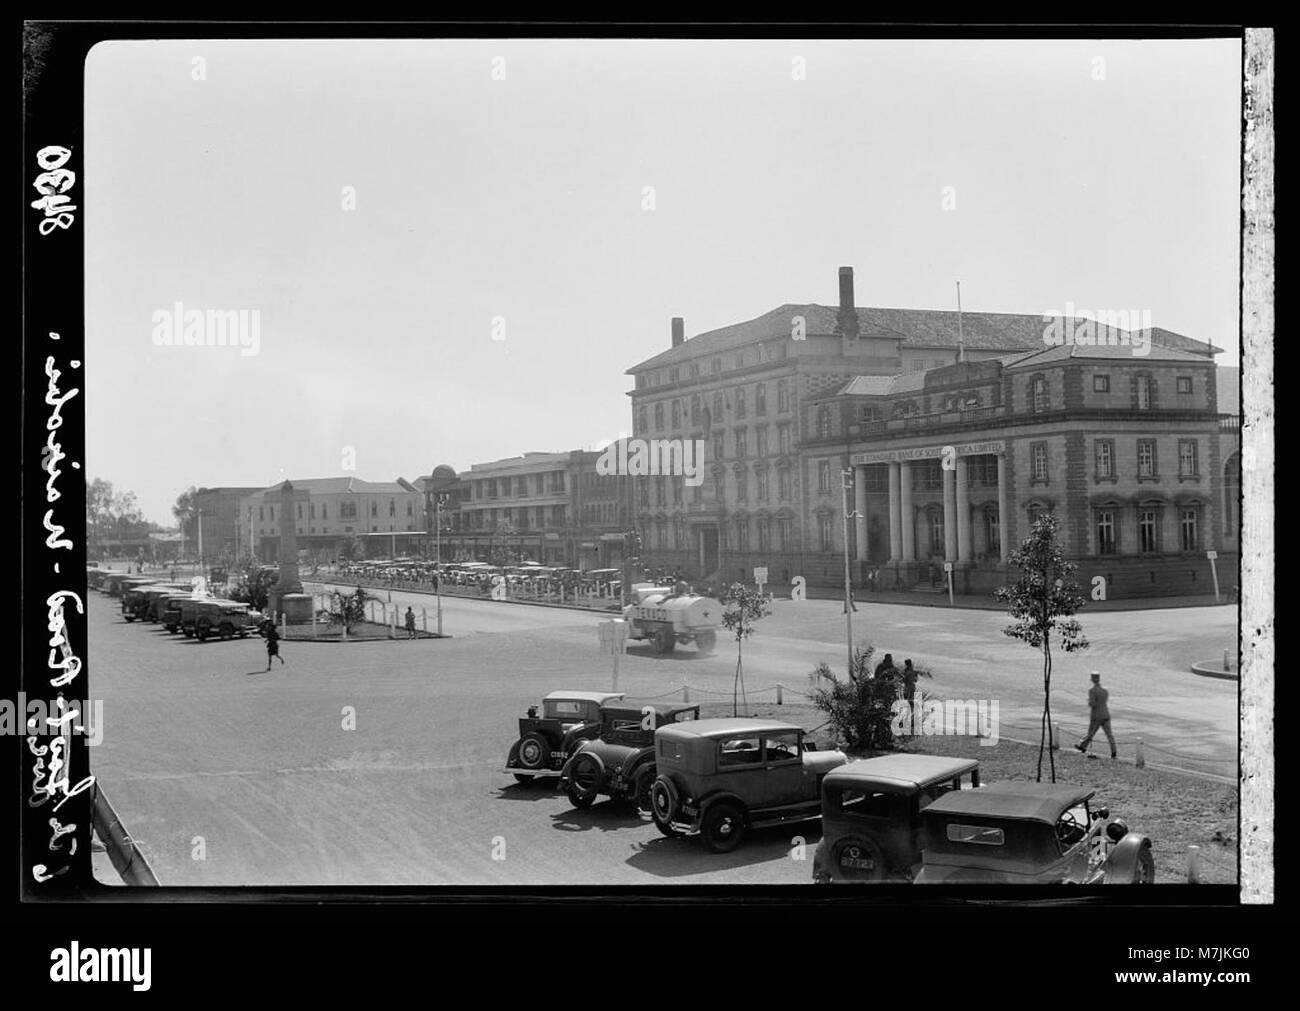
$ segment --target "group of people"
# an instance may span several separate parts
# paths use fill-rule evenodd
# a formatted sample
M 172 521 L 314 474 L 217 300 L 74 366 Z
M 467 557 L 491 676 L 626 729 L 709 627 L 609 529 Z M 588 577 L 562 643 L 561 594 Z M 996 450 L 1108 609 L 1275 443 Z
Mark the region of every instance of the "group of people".
M 900 669 L 895 665 L 892 655 L 887 653 L 882 660 L 874 669 L 874 677 L 878 679 L 892 679 L 900 682 L 902 698 L 911 704 L 915 696 L 917 678 L 923 674 L 928 677 L 932 676 L 927 672 L 923 672 L 914 667 L 913 660 L 909 658 L 905 659 L 904 666 Z

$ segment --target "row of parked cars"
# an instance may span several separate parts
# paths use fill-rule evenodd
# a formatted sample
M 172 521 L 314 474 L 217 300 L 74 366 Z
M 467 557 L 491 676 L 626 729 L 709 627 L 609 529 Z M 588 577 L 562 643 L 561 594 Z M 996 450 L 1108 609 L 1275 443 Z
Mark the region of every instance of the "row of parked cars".
M 603 795 L 649 813 L 660 833 L 670 837 L 698 837 L 709 850 L 722 854 L 738 848 L 751 831 L 774 825 L 821 820 L 823 837 L 813 859 L 813 879 L 818 882 L 1015 883 L 1153 883 L 1155 871 L 1150 839 L 1092 803 L 1095 791 L 1083 787 L 1014 781 L 982 785 L 978 760 L 902 753 L 851 761 L 841 750 L 820 750 L 799 725 L 774 720 L 747 718 L 699 719 L 699 706 L 630 701 L 621 693 L 556 691 L 519 721 L 519 737 L 508 752 L 505 771 L 521 783 L 556 782 L 576 808 L 586 808 Z
M 107 570 L 89 569 L 87 573 L 88 584 L 108 595 L 120 598 L 122 616 L 128 622 L 158 623 L 172 634 L 178 633 L 204 641 L 213 638 L 226 640 L 246 637 L 260 626 L 262 615 L 244 603 L 212 596 L 197 596 L 189 583 L 163 581 L 158 577 L 118 573 Z

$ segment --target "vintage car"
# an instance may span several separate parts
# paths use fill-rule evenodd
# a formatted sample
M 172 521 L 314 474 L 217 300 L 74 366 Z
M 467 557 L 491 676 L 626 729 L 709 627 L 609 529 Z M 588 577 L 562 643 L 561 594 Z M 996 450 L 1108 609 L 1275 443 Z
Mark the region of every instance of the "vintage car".
M 1003 781 L 977 790 L 949 792 L 923 810 L 922 866 L 916 883 L 1077 884 L 1153 883 L 1155 868 L 1149 837 L 1130 830 L 1123 820 L 1110 818 L 1108 809 L 1089 807 L 1095 791 L 1082 786 Z
M 160 608 L 162 599 L 179 594 L 187 594 L 191 592 L 188 587 L 173 583 L 135 588 L 134 592 L 133 608 L 136 619 L 144 621 L 155 622 L 160 619 Z
M 543 700 L 540 717 L 535 706 L 529 708 L 528 715 L 519 719 L 519 737 L 508 753 L 505 772 L 512 775 L 521 783 L 531 783 L 535 778 L 558 777 L 566 761 L 580 743 L 597 735 L 600 729 L 600 707 L 624 697 L 624 693 L 592 691 L 560 691 L 550 692 Z
M 638 810 L 650 810 L 650 790 L 656 774 L 654 751 L 655 732 L 660 727 L 675 723 L 699 719 L 699 706 L 648 702 L 642 703 L 623 700 L 603 706 L 600 711 L 599 736 L 580 743 L 561 771 L 560 788 L 565 790 L 572 804 L 578 808 L 588 807 L 601 795 L 633 802 Z
M 894 754 L 851 762 L 829 772 L 822 781 L 822 839 L 813 857 L 813 880 L 819 883 L 846 881 L 910 881 L 919 870 L 921 859 L 921 811 L 949 791 L 979 788 L 979 760 L 924 755 Z
M 651 788 L 651 809 L 657 829 L 667 836 L 699 834 L 710 851 L 723 854 L 737 848 L 749 829 L 820 817 L 822 777 L 848 760 L 841 751 L 818 752 L 805 738 L 805 733 L 798 725 L 767 719 L 727 718 L 675 723 L 659 728 L 655 735 L 655 757 L 658 773 Z
M 181 631 L 182 616 L 181 607 L 184 602 L 196 600 L 192 592 L 177 590 L 171 593 L 160 596 L 156 605 L 159 623 L 170 633 L 174 634 Z
M 126 621 L 132 622 L 138 619 L 142 619 L 147 593 L 152 590 L 162 592 L 174 589 L 158 583 L 149 582 L 133 585 L 124 585 L 120 600 L 121 612 Z
M 180 601 L 180 627 L 185 636 L 204 641 L 214 635 L 223 640 L 229 640 L 237 635 L 242 638 L 256 630 L 261 617 L 260 613 L 250 610 L 246 603 L 217 598 L 195 599 Z
M 105 581 L 105 587 L 110 596 L 122 597 L 130 588 L 146 585 L 153 585 L 157 582 L 155 577 L 147 577 L 140 575 L 113 574 Z

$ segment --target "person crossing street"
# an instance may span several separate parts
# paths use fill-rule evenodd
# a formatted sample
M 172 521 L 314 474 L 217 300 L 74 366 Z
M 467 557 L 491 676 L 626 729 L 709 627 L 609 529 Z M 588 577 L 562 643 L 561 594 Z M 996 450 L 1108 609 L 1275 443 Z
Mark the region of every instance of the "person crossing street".
M 1117 758 L 1117 749 L 1111 726 L 1111 718 L 1108 706 L 1108 691 L 1100 685 L 1100 672 L 1093 671 L 1091 675 L 1092 685 L 1088 693 L 1088 700 L 1090 711 L 1089 729 L 1084 739 L 1074 747 L 1082 753 L 1086 753 L 1094 736 L 1099 729 L 1103 730 L 1110 745 L 1112 761 Z
M 280 635 L 273 621 L 268 619 L 265 633 L 268 659 L 266 671 L 270 671 L 272 667 L 272 659 L 277 658 L 281 660 L 282 665 L 285 665 L 285 661 L 279 653 L 279 645 Z

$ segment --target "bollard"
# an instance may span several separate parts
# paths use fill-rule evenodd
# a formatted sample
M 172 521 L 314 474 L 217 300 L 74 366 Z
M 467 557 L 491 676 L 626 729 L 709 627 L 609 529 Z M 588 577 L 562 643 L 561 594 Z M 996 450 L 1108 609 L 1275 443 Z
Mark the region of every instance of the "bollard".
M 422 615 L 422 633 L 427 635 L 427 609 L 422 607 L 421 617 Z
M 1056 723 L 1054 726 L 1054 732 L 1055 736 L 1051 744 L 1051 750 L 1060 750 L 1062 738 L 1062 729 L 1060 724 Z
M 1197 884 L 1201 883 L 1200 851 L 1200 847 L 1195 844 L 1188 845 L 1188 884 Z
M 1139 738 L 1136 745 L 1136 752 L 1135 767 L 1140 769 L 1145 767 L 1144 750 L 1144 744 L 1143 739 Z
M 776 688 L 776 705 L 783 705 L 783 687 L 781 683 L 777 683 Z

